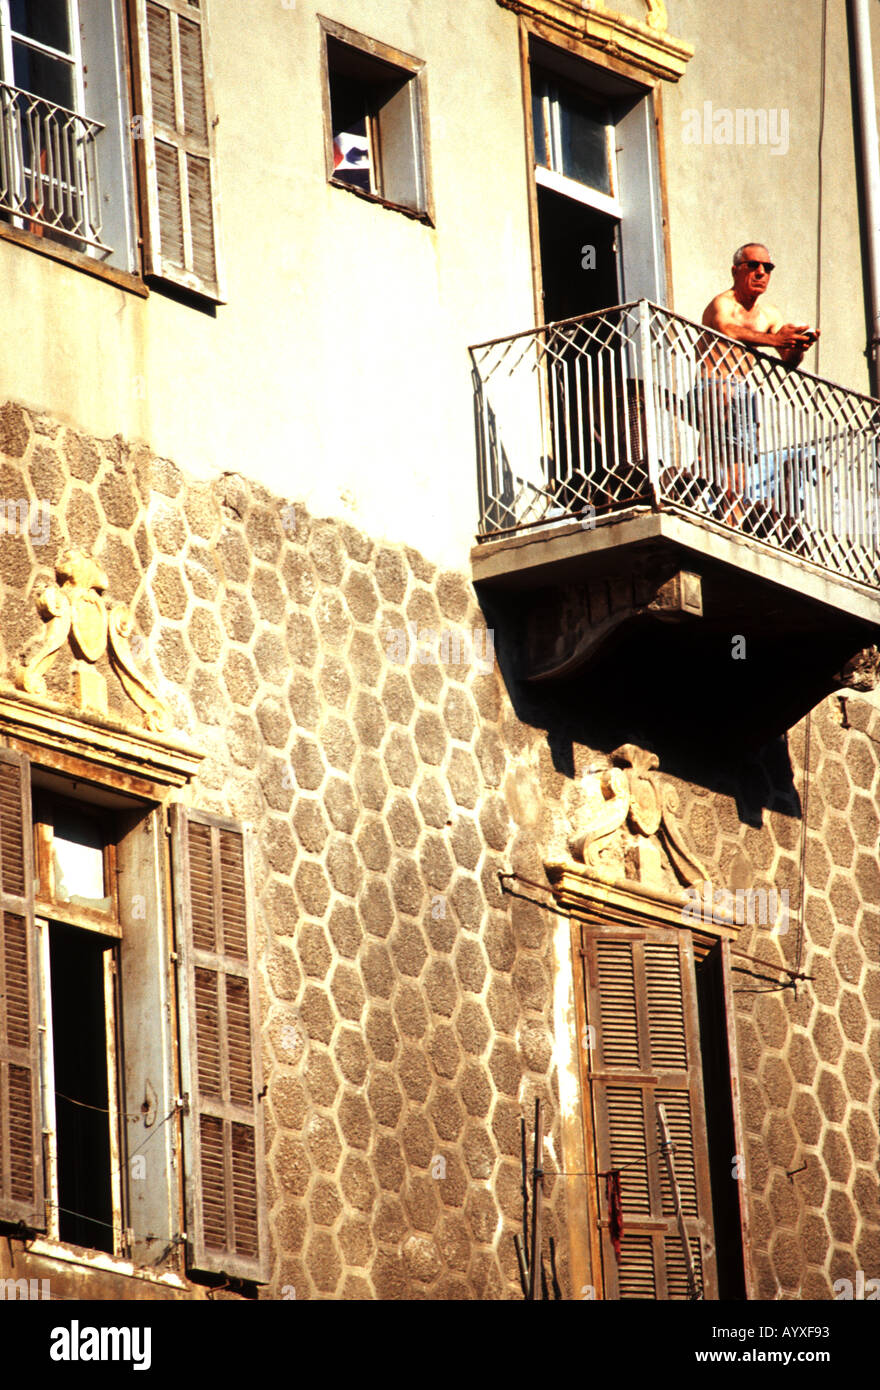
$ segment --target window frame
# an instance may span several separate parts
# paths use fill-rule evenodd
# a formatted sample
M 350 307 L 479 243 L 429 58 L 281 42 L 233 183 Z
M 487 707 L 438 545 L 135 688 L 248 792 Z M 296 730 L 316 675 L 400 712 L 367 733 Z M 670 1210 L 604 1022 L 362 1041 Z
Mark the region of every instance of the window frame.
M 129 1157 L 131 1120 L 135 1102 L 128 1104 L 126 1098 L 142 1088 L 129 1060 L 127 1043 L 134 1030 L 125 1028 L 125 977 L 133 974 L 134 957 L 141 956 L 149 927 L 144 913 L 144 932 L 137 930 L 131 913 L 124 912 L 119 883 L 130 875 L 134 840 L 157 809 L 155 804 L 118 793 L 112 785 L 87 778 L 60 778 L 35 750 L 27 759 L 31 794 L 35 876 L 34 915 L 38 940 L 41 1034 L 41 1090 L 46 1166 L 46 1238 L 77 1254 L 91 1252 L 122 1260 L 139 1259 L 148 1265 L 147 1252 L 136 1252 L 132 1191 L 132 1174 Z M 108 1067 L 108 1131 L 110 1158 L 110 1198 L 114 1234 L 112 1252 L 79 1244 L 61 1234 L 58 1181 L 58 1137 L 53 1037 L 53 1018 L 58 985 L 53 986 L 50 956 L 50 928 L 55 923 L 95 936 L 108 947 L 104 962 L 104 1027 Z M 51 815 L 56 806 L 66 810 L 79 804 L 102 828 L 105 888 L 111 903 L 106 911 L 66 902 L 54 896 L 51 860 Z M 156 1009 L 162 1018 L 168 982 L 143 971 L 138 988 L 129 988 L 128 1010 L 139 1015 Z M 147 1180 L 151 1187 L 149 1206 L 165 1208 L 170 1218 L 176 1204 L 173 1166 L 154 1164 Z M 140 882 L 145 903 L 150 900 L 159 933 L 163 926 L 161 907 L 162 884 L 158 878 L 152 883 Z M 167 1068 L 162 1089 L 168 1102 L 179 1094 L 178 1081 Z M 113 828 L 111 807 L 130 823 Z M 173 1238 L 176 1221 L 170 1219 L 168 1235 Z M 154 1083 L 159 1079 L 156 1070 L 149 1067 Z
M 12 1176 L 33 1164 L 33 1197 L 17 1195 L 13 1186 L 0 1205 L 0 1230 L 25 1240 L 34 1253 L 180 1285 L 184 1277 L 200 1282 L 240 1281 L 247 1285 L 269 1281 L 269 1248 L 266 1209 L 260 1009 L 249 834 L 238 822 L 190 810 L 172 793 L 184 785 L 192 752 L 185 746 L 130 732 L 120 745 L 107 731 L 69 719 L 79 743 L 91 748 L 74 754 L 52 748 L 53 728 L 47 744 L 0 726 L 0 763 L 13 769 L 3 780 L 3 816 L 17 817 L 0 827 L 0 849 L 16 845 L 14 826 L 24 826 L 21 855 L 13 858 L 9 885 L 3 857 L 2 910 L 14 918 L 9 954 L 0 938 L 0 973 L 5 959 L 17 960 L 20 983 L 26 950 L 29 1056 L 20 1038 L 0 1036 L 0 1065 L 29 1066 L 29 1130 L 21 1129 L 23 1108 L 10 1112 L 20 1129 L 0 1133 L 0 1151 L 10 1153 Z M 189 1050 L 201 1034 L 189 1000 L 187 970 L 194 953 L 188 921 L 177 906 L 191 892 L 172 847 L 172 820 L 181 825 L 188 817 L 240 837 L 243 879 L 225 882 L 224 912 L 246 927 L 247 961 L 231 969 L 249 980 L 251 1016 L 251 1147 L 259 1197 L 249 1225 L 258 1232 L 258 1246 L 245 1258 L 238 1243 L 214 1250 L 213 1265 L 200 1261 L 187 1217 L 204 1181 L 183 1130 L 191 1126 L 190 1105 L 199 1105 Z M 58 1192 L 46 1131 L 58 1132 L 53 1103 L 51 980 L 47 971 L 49 923 L 68 917 L 71 925 L 91 930 L 117 952 L 115 991 L 121 1025 L 107 1052 L 118 1051 L 119 1145 L 119 1191 L 114 1198 L 114 1221 L 119 1227 L 112 1254 L 61 1239 L 58 1221 L 49 1218 Z M 78 800 L 97 809 L 117 849 L 104 860 L 117 884 L 119 936 L 108 912 L 40 898 L 40 913 L 35 913 L 35 804 L 67 796 L 74 789 Z M 157 780 L 145 780 L 125 752 L 131 743 L 150 753 Z M 21 713 L 22 727 L 41 720 L 33 701 L 5 701 Z M 241 1133 L 241 1104 L 230 1117 Z M 232 1067 L 232 1049 L 220 1057 L 223 1067 Z M 242 1054 L 239 1047 L 235 1063 L 241 1088 Z M 22 879 L 25 896 L 15 886 Z M 236 895 L 238 881 L 247 888 Z
M 522 101 L 528 182 L 528 200 L 532 255 L 532 273 L 536 327 L 544 323 L 544 290 L 541 266 L 541 240 L 537 189 L 542 186 L 606 215 L 617 223 L 618 253 L 617 277 L 624 285 L 624 301 L 647 297 L 674 308 L 663 134 L 662 79 L 651 69 L 605 54 L 581 40 L 565 38 L 528 11 L 522 15 L 520 38 Z M 635 266 L 636 258 L 629 254 L 628 213 L 634 202 L 625 185 L 618 152 L 615 148 L 616 195 L 609 205 L 602 195 L 537 165 L 532 99 L 532 69 L 561 82 L 596 103 L 604 104 L 614 117 L 611 132 L 625 119 L 632 125 L 635 111 L 643 112 L 649 133 L 653 241 L 659 281 L 657 296 L 631 292 L 626 284 L 628 260 Z
M 595 990 L 589 977 L 584 939 L 587 935 L 662 941 L 670 939 L 670 932 L 681 940 L 681 958 L 702 959 L 713 947 L 719 950 L 725 1016 L 719 1023 L 729 1059 L 730 1106 L 736 1156 L 745 1155 L 745 1137 L 742 1118 L 730 959 L 731 944 L 736 940 L 736 929 L 708 919 L 682 924 L 682 909 L 676 910 L 666 897 L 640 885 L 604 884 L 574 872 L 564 874 L 558 900 L 570 918 L 571 957 L 573 962 L 573 1001 L 578 1043 L 575 1051 L 579 1082 L 584 1168 L 590 1175 L 586 1185 L 586 1239 L 596 1298 L 606 1298 L 604 1278 L 604 1217 L 597 1173 L 599 1137 L 593 1111 L 593 1020 L 588 1015 L 588 998 Z M 745 1180 L 740 1180 L 736 1188 L 739 1243 L 746 1297 L 753 1296 L 754 1284 L 750 1258 L 749 1215 Z M 703 1064 L 703 1049 L 700 1045 L 700 1068 Z M 641 1000 L 640 1008 L 647 1009 L 647 1000 Z M 706 1161 L 712 1156 L 710 1143 Z
M 368 37 L 318 14 L 326 176 L 329 186 L 346 190 L 356 196 L 431 226 L 436 225 L 430 171 L 430 145 L 426 65 L 424 61 L 382 42 Z M 413 206 L 391 200 L 381 191 L 366 191 L 335 177 L 331 84 L 332 68 L 329 41 L 344 46 L 362 57 L 365 64 L 382 65 L 395 69 L 405 80 L 410 96 L 414 141 L 414 179 L 418 194 L 418 206 Z M 382 149 L 381 118 L 375 113 L 368 113 L 368 137 L 371 153 L 371 170 L 377 168 L 380 182 L 385 182 L 381 167 L 388 154 Z
M 210 25 L 207 0 L 156 0 L 154 8 L 169 12 L 174 32 L 171 47 L 175 67 L 172 79 L 177 105 L 174 128 L 154 124 L 146 0 L 101 0 L 109 9 L 92 28 L 92 38 L 76 24 L 75 42 L 82 74 L 91 71 L 77 115 L 103 123 L 104 152 L 99 157 L 99 175 L 104 187 L 112 187 L 119 201 L 115 214 L 119 242 L 103 255 L 96 248 L 75 249 L 49 229 L 40 235 L 28 230 L 24 216 L 0 223 L 0 241 L 12 242 L 147 299 L 154 289 L 202 308 L 227 302 L 222 237 Z M 156 141 L 166 147 L 173 144 L 177 155 L 181 199 L 188 191 L 191 205 L 179 208 L 184 230 L 184 265 L 163 255 L 161 244 L 162 210 L 172 198 L 156 164 Z M 181 21 L 199 29 L 205 138 L 193 136 L 182 107 L 181 46 L 177 37 Z M 202 218 L 200 248 L 210 243 L 214 278 L 206 280 L 196 262 L 192 232 L 193 206 Z M 109 84 L 103 83 L 102 44 L 112 46 L 113 77 Z M 206 174 L 190 188 L 190 164 L 205 166 Z M 67 0 L 69 7 L 78 7 L 83 0 Z M 125 264 L 111 264 L 107 257 L 116 257 Z M 5 38 L 0 31 L 0 55 Z
M 69 107 L 65 107 L 87 120 L 83 54 L 81 38 L 80 0 L 64 0 L 70 39 L 69 51 L 65 52 L 14 30 L 10 0 L 0 0 L 0 77 L 6 84 L 27 92 L 29 88 L 17 88 L 14 67 L 14 48 L 17 44 L 56 62 L 65 64 L 70 68 L 72 93 Z M 63 246 L 66 242 L 80 239 L 74 233 L 36 223 L 24 213 L 10 213 L 10 225 L 16 230 L 29 232 L 36 238 L 56 241 Z M 97 260 L 101 253 L 98 247 L 86 244 L 85 249 L 69 248 L 91 260 Z M 23 169 L 16 157 L 19 151 L 13 150 L 16 177 L 23 177 Z M 79 192 L 87 208 L 89 199 L 89 190 L 87 185 Z M 49 98 L 39 98 L 55 105 Z M 42 176 L 39 182 L 46 182 L 46 176 Z

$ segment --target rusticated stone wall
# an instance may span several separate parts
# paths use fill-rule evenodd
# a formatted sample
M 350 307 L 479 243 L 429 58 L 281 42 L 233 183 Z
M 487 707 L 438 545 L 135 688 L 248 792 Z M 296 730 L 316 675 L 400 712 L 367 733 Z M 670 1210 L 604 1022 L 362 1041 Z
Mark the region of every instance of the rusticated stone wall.
M 548 1133 L 557 1153 L 551 1031 L 553 961 L 549 915 L 503 895 L 497 874 L 518 860 L 537 873 L 539 864 L 519 850 L 502 792 L 510 748 L 524 739 L 509 710 L 473 592 L 461 575 L 438 571 L 412 550 L 375 544 L 350 526 L 315 520 L 231 474 L 208 486 L 187 482 L 177 466 L 120 440 L 96 441 L 8 404 L 0 416 L 0 497 L 51 503 L 51 536 L 8 534 L 0 538 L 2 669 L 9 676 L 23 646 L 43 629 L 33 605 L 34 589 L 53 578 L 55 557 L 72 544 L 91 550 L 108 575 L 110 597 L 130 604 L 145 641 L 133 647 L 173 708 L 176 728 L 207 753 L 193 796 L 195 806 L 240 818 L 254 828 L 274 1270 L 268 1296 L 392 1298 L 507 1298 L 520 1295 L 512 1233 L 520 1221 L 520 1115 L 532 1120 L 534 1096 L 544 1097 Z M 400 658 L 395 633 L 411 644 L 407 625 L 470 638 L 443 661 Z M 49 694 L 68 696 L 71 664 L 62 653 L 48 674 Z M 103 666 L 115 715 L 138 718 L 111 672 Z M 546 1230 L 560 1235 L 563 1191 L 548 1192 Z
M 466 575 L 438 570 L 412 549 L 375 542 L 344 522 L 316 519 L 232 473 L 202 484 L 144 447 L 94 439 L 10 403 L 0 410 L 0 500 L 28 499 L 35 525 L 0 536 L 0 671 L 6 675 L 41 627 L 32 599 L 65 547 L 89 548 L 107 572 L 111 597 L 131 604 L 144 641 L 134 649 L 171 704 L 176 728 L 206 752 L 193 804 L 242 819 L 255 829 L 273 1275 L 263 1296 L 309 1298 L 508 1298 L 520 1296 L 512 1236 L 520 1221 L 519 1125 L 540 1095 L 546 1104 L 549 1174 L 562 1166 L 553 1006 L 556 916 L 501 891 L 498 872 L 513 869 L 538 882 L 550 810 L 571 800 L 572 781 L 553 765 L 553 729 L 517 719 L 485 635 L 485 622 Z M 835 1279 L 880 1276 L 880 1213 L 877 1202 L 880 885 L 877 862 L 880 716 L 866 701 L 833 699 L 790 734 L 788 748 L 745 763 L 735 779 L 710 769 L 698 784 L 677 781 L 689 841 L 720 883 L 789 891 L 789 931 L 775 937 L 766 926 L 743 927 L 737 949 L 773 964 L 800 962 L 807 979 L 782 989 L 783 976 L 739 957 L 734 982 L 756 1295 L 830 1299 Z M 568 1297 L 566 1180 L 550 1176 L 545 1228 L 559 1240 L 561 1282 Z M 413 627 L 470 640 L 427 661 L 411 648 Z M 70 663 L 59 659 L 48 675 L 50 695 L 69 695 Z M 112 674 L 105 669 L 114 715 L 135 715 Z M 592 762 L 594 749 L 574 748 L 576 773 Z M 41 503 L 52 508 L 48 537 L 40 530 Z M 800 915 L 802 857 L 807 881 Z

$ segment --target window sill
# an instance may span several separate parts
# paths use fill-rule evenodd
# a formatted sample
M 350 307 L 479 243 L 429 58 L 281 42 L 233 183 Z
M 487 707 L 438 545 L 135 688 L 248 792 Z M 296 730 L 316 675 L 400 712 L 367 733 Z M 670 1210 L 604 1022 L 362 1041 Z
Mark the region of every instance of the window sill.
M 340 189 L 370 203 L 377 204 L 388 210 L 398 212 L 411 219 L 432 227 L 436 226 L 432 215 L 426 210 L 413 208 L 390 201 L 379 195 L 367 192 L 344 182 L 332 178 L 327 181 L 332 187 Z
M 25 1241 L 25 1251 L 30 1255 L 137 1280 L 172 1288 L 182 1293 L 193 1295 L 198 1288 L 174 1271 L 166 1270 L 161 1272 L 137 1266 L 130 1261 L 102 1252 L 93 1252 L 85 1248 L 59 1243 L 47 1238 L 39 1237 Z
M 0 241 L 7 241 L 91 275 L 142 298 L 147 298 L 150 292 L 148 286 L 138 277 L 130 273 L 102 264 L 80 252 L 73 251 L 48 237 L 39 236 L 0 222 Z

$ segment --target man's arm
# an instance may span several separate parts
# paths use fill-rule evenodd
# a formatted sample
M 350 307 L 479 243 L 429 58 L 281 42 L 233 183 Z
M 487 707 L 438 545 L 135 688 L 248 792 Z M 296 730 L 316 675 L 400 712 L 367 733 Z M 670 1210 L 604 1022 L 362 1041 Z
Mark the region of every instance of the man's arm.
M 766 310 L 769 325 L 763 330 L 759 330 L 738 320 L 730 310 L 723 295 L 713 300 L 704 311 L 702 323 L 730 337 L 753 346 L 775 348 L 787 366 L 798 366 L 807 350 L 819 336 L 805 325 L 783 324 L 781 315 L 778 310 Z

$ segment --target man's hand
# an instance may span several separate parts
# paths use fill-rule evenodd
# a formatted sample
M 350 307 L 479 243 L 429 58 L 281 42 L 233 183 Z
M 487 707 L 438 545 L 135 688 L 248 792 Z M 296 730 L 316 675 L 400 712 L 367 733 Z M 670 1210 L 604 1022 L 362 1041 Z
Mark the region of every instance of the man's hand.
M 773 340 L 772 345 L 781 351 L 799 351 L 803 353 L 818 339 L 819 335 L 818 331 L 811 330 L 807 324 L 784 324 L 771 335 Z
M 806 351 L 818 340 L 819 330 L 813 330 L 806 324 L 784 324 L 772 334 L 773 344 L 779 352 L 784 363 L 788 366 L 796 366 L 800 364 Z

